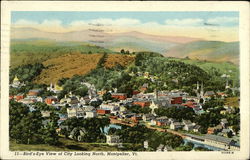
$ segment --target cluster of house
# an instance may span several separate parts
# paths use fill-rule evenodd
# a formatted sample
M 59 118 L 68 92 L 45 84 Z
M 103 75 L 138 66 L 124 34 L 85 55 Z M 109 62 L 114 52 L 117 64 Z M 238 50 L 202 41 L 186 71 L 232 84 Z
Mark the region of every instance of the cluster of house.
M 223 118 L 223 120 L 222 118 L 220 124 L 216 125 L 218 126 L 213 127 L 209 127 L 207 130 L 207 134 L 216 134 L 220 136 L 227 137 L 231 137 L 236 135 L 237 133 L 233 130 L 232 126 L 228 126 L 228 122 L 227 119 Z
M 148 88 L 148 84 L 144 84 L 139 91 L 134 91 L 132 97 L 130 98 L 124 93 L 111 92 L 111 96 L 118 101 L 107 100 L 109 101 L 102 101 L 102 95 L 108 91 L 96 91 L 94 85 L 84 82 L 81 83 L 88 87 L 88 95 L 84 97 L 77 96 L 70 93 L 61 99 L 57 98 L 56 94 L 61 92 L 64 89 L 56 84 L 52 84 L 46 89 L 54 93 L 54 96 L 42 97 L 38 96 L 42 89 L 33 89 L 29 91 L 27 95 L 20 93 L 9 98 L 14 99 L 19 102 L 32 106 L 33 102 L 42 102 L 54 107 L 59 108 L 67 105 L 67 114 L 60 114 L 59 124 L 68 118 L 75 117 L 90 118 L 107 115 L 117 119 L 121 119 L 136 122 L 143 121 L 149 125 L 166 126 L 173 130 L 183 130 L 195 132 L 200 132 L 201 126 L 198 125 L 187 120 L 178 121 L 172 118 L 164 117 L 159 117 L 155 112 L 156 109 L 164 107 L 188 107 L 193 109 L 196 114 L 202 114 L 204 111 L 200 102 L 200 98 L 208 99 L 216 93 L 208 91 L 210 92 L 203 93 L 203 85 L 201 85 L 201 90 L 199 84 L 197 84 L 197 97 L 191 96 L 184 92 L 178 90 L 168 91 L 158 91 L 156 90 L 152 93 L 147 93 L 143 92 Z M 231 131 L 234 136 L 233 130 L 228 127 L 226 119 L 222 119 L 220 125 L 208 128 L 208 134 L 216 134 L 227 137 Z M 134 104 L 143 108 L 148 106 L 151 110 L 151 113 L 147 114 L 137 114 L 128 111 L 125 106 L 130 106 L 131 108 Z M 116 135 L 108 135 L 107 140 L 108 145 L 118 141 L 119 137 L 113 137 Z M 19 81 L 16 77 L 11 85 L 13 87 L 20 87 L 25 85 Z M 90 103 L 101 101 L 102 103 L 97 107 L 90 106 Z M 46 111 L 43 111 L 42 115 L 47 118 L 50 113 Z M 230 112 L 233 108 L 227 107 L 223 114 Z M 145 77 L 156 79 L 158 77 L 153 77 L 148 74 L 144 74 Z

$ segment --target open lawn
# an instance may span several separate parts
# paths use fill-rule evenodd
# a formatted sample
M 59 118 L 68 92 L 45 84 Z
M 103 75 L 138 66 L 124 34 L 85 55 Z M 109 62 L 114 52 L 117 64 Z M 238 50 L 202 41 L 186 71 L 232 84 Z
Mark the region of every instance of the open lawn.
M 116 147 L 110 146 L 104 143 L 88 143 L 78 142 L 64 138 L 60 138 L 59 140 L 61 144 L 57 146 L 51 146 L 44 144 L 34 144 L 30 145 L 24 144 L 17 144 L 13 141 L 10 141 L 10 150 L 13 151 L 116 151 L 118 150 Z

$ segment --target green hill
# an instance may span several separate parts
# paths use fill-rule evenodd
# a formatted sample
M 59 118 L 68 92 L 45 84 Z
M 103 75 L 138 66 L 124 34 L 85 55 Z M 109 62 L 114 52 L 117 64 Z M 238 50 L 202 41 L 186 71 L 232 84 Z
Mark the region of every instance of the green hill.
M 196 41 L 198 42 L 193 42 L 179 45 L 170 49 L 167 53 L 164 54 L 165 56 L 170 57 L 174 57 L 183 58 L 188 57 L 192 59 L 196 59 L 212 61 L 221 62 L 232 62 L 235 64 L 239 64 L 239 42 L 230 42 L 210 41 Z
M 51 40 L 45 40 L 47 39 L 42 40 L 34 39 L 28 39 L 24 40 L 11 40 L 10 53 L 11 58 L 10 61 L 11 68 L 13 68 L 22 65 L 28 64 L 41 63 L 49 59 L 64 55 L 64 54 L 77 53 L 102 53 L 106 52 L 111 53 L 115 53 L 111 51 L 102 47 L 97 46 L 88 44 L 83 42 L 59 42 Z

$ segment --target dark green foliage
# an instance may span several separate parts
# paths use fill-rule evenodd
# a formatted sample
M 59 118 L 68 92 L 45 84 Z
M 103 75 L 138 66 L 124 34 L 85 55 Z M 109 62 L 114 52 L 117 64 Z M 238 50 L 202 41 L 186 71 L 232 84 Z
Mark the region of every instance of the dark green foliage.
M 43 64 L 37 63 L 36 63 L 32 65 L 31 64 L 23 65 L 16 68 L 11 69 L 10 72 L 10 82 L 12 82 L 15 76 L 17 76 L 21 82 L 30 82 L 37 76 L 41 73 L 42 69 L 44 69 L 44 68 Z
M 15 140 L 17 142 L 15 143 L 32 144 L 41 144 L 45 143 L 51 145 L 56 145 L 58 142 L 58 136 L 56 132 L 57 124 L 57 120 L 60 118 L 55 113 L 51 113 L 49 119 L 48 117 L 49 123 L 45 126 L 41 123 L 44 119 L 38 107 L 35 111 L 31 112 L 30 113 L 28 107 L 20 103 L 14 102 L 15 101 L 10 101 L 10 122 L 9 124 L 10 138 Z
M 103 101 L 112 100 L 113 100 L 113 99 L 110 92 L 105 92 L 107 93 L 104 93 L 102 97 L 103 99 Z
M 68 132 L 63 134 L 69 135 L 69 134 L 75 127 L 79 131 L 74 133 L 76 134 L 72 137 L 76 140 L 77 140 L 77 136 L 80 135 L 80 132 L 79 132 L 81 128 L 84 128 L 86 132 L 82 138 L 83 141 L 86 142 L 96 142 L 100 141 L 104 142 L 105 138 L 104 133 L 104 127 L 109 125 L 110 121 L 108 118 L 92 118 L 84 119 L 73 117 L 72 118 L 68 118 L 67 120 L 63 122 L 63 125 L 67 125 L 69 128 Z
M 183 119 L 185 120 L 189 120 L 193 121 L 195 116 L 195 114 L 192 108 L 184 107 L 179 107 L 181 108 L 175 107 L 171 107 L 167 108 L 160 108 L 155 110 L 155 113 L 160 116 L 167 116 L 167 117 L 176 119 L 180 121 Z
M 127 110 L 132 112 L 133 113 L 142 113 L 146 114 L 151 113 L 151 109 L 148 107 L 142 107 L 138 105 L 134 105 L 130 106 L 125 106 Z
M 197 147 L 195 147 L 194 150 L 197 151 L 212 151 L 208 149 L 209 148 L 199 146 Z

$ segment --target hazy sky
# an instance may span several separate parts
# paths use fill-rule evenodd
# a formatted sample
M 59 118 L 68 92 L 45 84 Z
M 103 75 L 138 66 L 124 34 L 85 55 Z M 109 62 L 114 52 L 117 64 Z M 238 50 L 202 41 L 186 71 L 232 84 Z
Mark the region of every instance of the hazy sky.
M 107 32 L 115 33 L 124 32 L 137 31 L 150 34 L 165 36 L 184 36 L 211 40 L 234 41 L 238 41 L 239 16 L 238 12 L 67 12 L 35 11 L 16 11 L 12 13 L 11 23 L 13 27 L 32 27 L 43 31 L 56 32 L 66 32 L 90 29 L 90 28 L 99 29 L 103 29 Z M 90 24 L 101 24 L 105 26 L 94 26 Z

